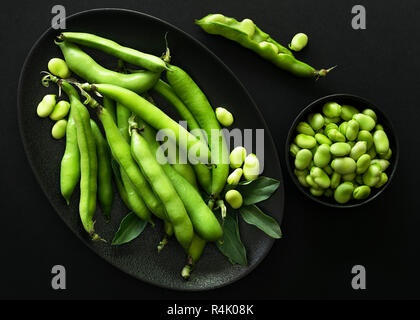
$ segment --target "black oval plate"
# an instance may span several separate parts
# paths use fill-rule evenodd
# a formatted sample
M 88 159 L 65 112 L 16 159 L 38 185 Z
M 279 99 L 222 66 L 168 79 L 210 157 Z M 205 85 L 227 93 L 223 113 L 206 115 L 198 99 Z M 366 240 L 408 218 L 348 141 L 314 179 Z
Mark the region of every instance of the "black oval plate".
M 50 28 L 43 34 L 30 51 L 21 73 L 18 94 L 18 109 L 20 130 L 27 156 L 40 185 L 58 214 L 75 234 L 96 253 L 114 266 L 138 279 L 162 287 L 180 290 L 205 290 L 223 286 L 242 278 L 257 266 L 270 250 L 274 241 L 258 229 L 241 221 L 240 228 L 243 242 L 247 250 L 249 265 L 245 267 L 231 264 L 218 250 L 213 244 L 208 245 L 190 280 L 185 282 L 179 274 L 185 262 L 185 255 L 180 246 L 172 240 L 158 256 L 156 248 L 162 234 L 159 226 L 154 229 L 148 226 L 140 237 L 128 244 L 118 247 L 113 247 L 109 244 L 93 243 L 87 239 L 78 217 L 78 189 L 74 194 L 70 206 L 66 205 L 60 193 L 59 182 L 59 167 L 65 144 L 64 139 L 56 142 L 50 134 L 53 123 L 48 119 L 39 119 L 36 114 L 36 105 L 46 93 L 57 93 L 57 87 L 44 88 L 41 84 L 41 71 L 46 70 L 49 59 L 62 55 L 53 41 L 60 31 Z M 283 182 L 278 154 L 266 124 L 255 104 L 243 86 L 231 71 L 213 53 L 192 37 L 175 27 L 157 18 L 134 11 L 118 9 L 95 9 L 76 14 L 66 18 L 67 30 L 87 32 L 98 34 L 142 51 L 160 55 L 165 49 L 164 37 L 166 33 L 172 56 L 172 63 L 185 69 L 205 91 L 214 106 L 227 105 L 236 117 L 235 125 L 240 128 L 265 129 L 265 166 L 264 175 L 281 180 L 280 188 L 273 197 L 262 204 L 262 209 L 281 223 L 283 215 L 284 201 Z M 111 240 L 127 210 L 116 196 L 115 198 L 111 223 L 105 224 L 100 212 L 96 213 L 96 228 L 105 239 Z M 100 63 L 109 67 L 116 66 L 116 59 L 90 51 Z

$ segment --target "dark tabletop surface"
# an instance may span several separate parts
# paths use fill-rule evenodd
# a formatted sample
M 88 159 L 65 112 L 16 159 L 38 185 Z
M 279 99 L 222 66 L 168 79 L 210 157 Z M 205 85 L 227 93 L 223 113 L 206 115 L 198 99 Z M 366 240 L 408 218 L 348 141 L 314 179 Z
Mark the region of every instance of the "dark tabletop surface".
M 103 261 L 78 240 L 53 210 L 34 177 L 23 149 L 17 122 L 17 87 L 19 74 L 25 58 L 35 41 L 50 26 L 52 1 L 16 1 L 5 3 L 0 13 L 1 73 L 0 175 L 2 256 L 0 267 L 0 298 L 65 298 L 196 299 L 236 298 L 242 299 L 315 298 L 420 298 L 420 226 L 418 182 L 419 178 L 419 82 L 418 78 L 420 47 L 416 36 L 420 26 L 420 3 L 413 1 L 359 1 L 367 10 L 367 30 L 353 30 L 351 25 L 353 1 L 278 1 L 270 0 L 248 1 L 191 0 L 175 1 L 144 0 L 140 1 L 63 1 L 68 15 L 91 8 L 118 7 L 141 11 L 165 20 L 185 31 L 203 43 L 228 65 L 247 88 L 266 119 L 276 143 L 283 168 L 285 191 L 285 217 L 282 224 L 284 238 L 276 242 L 267 258 L 247 277 L 227 287 L 207 292 L 185 293 L 161 289 L 134 279 Z M 383 110 L 393 122 L 400 144 L 400 158 L 398 171 L 391 184 L 379 198 L 360 208 L 341 210 L 324 207 L 303 196 L 291 181 L 284 162 L 284 144 L 289 127 L 300 110 L 316 98 L 333 93 L 351 93 L 367 98 Z M 222 38 L 206 34 L 193 24 L 194 19 L 217 11 L 238 18 L 251 17 L 260 27 L 285 45 L 296 32 L 307 32 L 310 38 L 309 46 L 298 56 L 318 67 L 340 66 L 326 78 L 316 81 L 297 79 L 283 72 L 254 54 Z M 67 290 L 51 290 L 51 267 L 58 264 L 65 265 L 67 272 Z M 351 288 L 352 266 L 362 264 L 367 271 L 367 289 L 355 291 Z

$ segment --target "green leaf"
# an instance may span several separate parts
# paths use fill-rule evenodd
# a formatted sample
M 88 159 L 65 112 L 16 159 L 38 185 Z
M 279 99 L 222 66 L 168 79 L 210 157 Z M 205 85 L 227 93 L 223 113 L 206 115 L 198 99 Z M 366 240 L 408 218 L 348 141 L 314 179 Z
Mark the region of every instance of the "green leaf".
M 127 243 L 131 241 L 140 235 L 145 228 L 147 224 L 147 222 L 141 219 L 136 215 L 131 212 L 121 221 L 119 228 L 116 233 L 112 241 L 112 245 L 119 245 Z
M 261 176 L 255 180 L 243 182 L 238 185 L 236 189 L 240 192 L 244 200 L 244 205 L 249 205 L 257 203 L 265 200 L 269 198 L 278 188 L 280 184 L 280 181 L 267 177 Z
M 246 250 L 240 238 L 238 223 L 238 215 L 236 211 L 229 210 L 223 223 L 223 236 L 221 240 L 216 242 L 217 247 L 229 259 L 232 264 L 239 264 L 245 266 L 247 265 L 247 261 Z
M 245 222 L 255 226 L 264 232 L 268 235 L 273 238 L 278 239 L 282 237 L 282 233 L 280 227 L 276 221 L 271 217 L 265 214 L 255 205 L 250 205 L 248 206 L 244 206 L 240 208 L 241 214 Z

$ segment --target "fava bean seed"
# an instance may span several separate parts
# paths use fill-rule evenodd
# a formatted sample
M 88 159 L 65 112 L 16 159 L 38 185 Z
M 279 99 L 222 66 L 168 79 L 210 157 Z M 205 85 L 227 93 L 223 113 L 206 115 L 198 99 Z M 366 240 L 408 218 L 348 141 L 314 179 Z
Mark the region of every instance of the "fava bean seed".
M 320 129 L 324 126 L 325 120 L 323 116 L 319 113 L 314 113 L 316 114 L 310 114 L 308 117 L 308 121 L 312 128 L 316 131 Z
M 377 124 L 375 127 L 375 130 L 384 130 L 383 126 L 381 124 Z
M 300 148 L 311 149 L 315 147 L 317 143 L 314 137 L 304 134 L 298 134 L 296 137 L 295 142 Z
M 64 137 L 66 133 L 67 120 L 63 119 L 57 121 L 52 128 L 51 135 L 52 133 L 53 138 L 58 139 L 60 139 Z
M 56 121 L 62 119 L 68 115 L 70 108 L 70 103 L 64 100 L 60 100 L 55 106 L 51 114 L 50 115 L 50 119 Z
M 330 186 L 330 179 L 326 173 L 320 168 L 316 167 L 312 167 L 310 171 L 310 175 L 316 184 L 320 187 L 324 189 L 329 188 Z
M 333 172 L 330 181 L 331 179 L 330 186 L 333 189 L 337 188 L 338 184 L 339 185 L 341 181 L 341 175 L 336 172 Z
M 335 142 L 345 142 L 346 140 L 345 136 L 342 134 L 336 129 L 330 129 L 327 134 L 328 138 Z
M 294 157 L 296 157 L 297 152 L 302 149 L 300 148 L 295 144 L 293 142 L 290 146 L 289 150 L 291 155 Z
M 372 135 L 369 131 L 365 130 L 360 130 L 362 131 L 359 131 L 357 138 L 360 141 L 366 141 L 367 145 L 367 150 L 370 150 L 373 144 L 373 139 Z
M 240 146 L 239 146 L 235 148 L 234 148 L 230 154 L 229 158 L 230 162 L 230 167 L 233 168 L 238 168 L 242 166 L 245 160 L 247 153 L 245 148 Z M 293 149 L 296 150 L 297 146 Z
M 328 117 L 324 117 L 325 121 L 325 124 L 334 123 L 336 124 L 340 122 L 341 118 L 339 117 L 331 117 L 333 118 Z
M 325 128 L 324 132 L 325 130 L 325 134 L 328 134 L 329 131 L 333 129 L 337 129 L 338 131 L 339 127 L 334 123 L 328 123 L 330 124 L 326 124 Z
M 362 111 L 362 113 L 369 116 L 376 122 L 377 122 L 377 116 L 375 112 L 371 109 L 366 109 Z
M 331 167 L 328 165 L 322 168 L 328 175 L 332 175 L 333 171 Z
M 48 63 L 48 69 L 51 73 L 52 74 L 61 78 L 69 78 L 71 74 L 66 62 L 63 59 L 59 58 L 52 58 Z
M 364 154 L 358 158 L 356 165 L 356 173 L 359 174 L 363 174 L 369 167 L 371 163 L 371 158 L 368 154 Z
M 336 172 L 342 175 L 351 173 L 355 172 L 356 168 L 356 163 L 352 158 L 348 157 L 345 157 L 341 158 L 337 158 L 332 161 L 331 166 Z
M 307 175 L 306 177 L 306 181 L 308 185 L 315 189 L 320 189 L 320 187 L 314 180 L 311 175 Z
M 328 165 L 330 161 L 331 157 L 330 151 L 330 147 L 328 145 L 324 144 L 318 147 L 314 155 L 314 164 L 318 167 L 322 168 Z
M 346 181 L 344 182 L 350 181 L 350 182 L 354 180 L 356 176 L 356 173 L 353 172 L 353 173 L 346 174 L 341 176 L 342 181 Z
M 341 134 L 346 135 L 347 127 L 348 127 L 348 123 L 349 122 L 345 121 L 343 122 L 339 125 L 339 129 L 340 133 L 343 133 Z
M 379 154 L 385 154 L 388 152 L 389 148 L 389 141 L 385 131 L 381 130 L 378 130 L 374 132 L 373 136 L 373 140 L 376 152 Z
M 299 134 L 300 133 L 312 136 L 316 135 L 312 127 L 306 122 L 301 122 L 297 125 L 296 130 Z
M 355 188 L 353 192 L 353 198 L 358 200 L 362 200 L 367 198 L 370 195 L 371 189 L 369 186 L 365 185 L 361 185 L 361 186 Z
M 353 119 L 357 121 L 359 123 L 359 127 L 361 130 L 365 130 L 370 131 L 375 127 L 375 120 L 370 117 L 370 116 L 360 113 L 353 115 Z
M 354 114 L 360 113 L 359 112 L 355 107 L 348 105 L 342 105 L 341 118 L 346 121 L 351 120 Z
M 388 179 L 388 177 L 386 173 L 384 172 L 382 172 L 380 176 L 379 182 L 373 187 L 378 188 L 380 188 L 387 183 Z
M 300 170 L 303 170 L 309 167 L 310 164 L 312 159 L 312 154 L 310 150 L 306 149 L 301 149 L 297 154 L 295 160 L 295 167 Z
M 243 172 L 242 168 L 237 168 L 229 175 L 227 179 L 227 183 L 230 185 L 237 185 L 239 182 L 242 176 Z
M 381 170 L 384 171 L 389 167 L 390 163 L 388 160 L 382 159 L 373 159 L 371 162 L 371 164 L 379 164 L 381 166 Z
M 230 191 L 226 192 L 225 198 L 229 205 L 234 209 L 238 209 L 242 206 L 243 202 L 243 198 L 239 191 L 235 190 L 228 190 Z
M 317 189 L 312 187 L 309 189 L 311 194 L 314 196 L 319 197 L 323 195 L 324 194 L 324 190 L 322 189 Z
M 381 168 L 382 167 L 378 164 L 371 164 L 367 170 L 363 175 L 363 183 L 371 187 L 375 186 L 380 180 L 382 171 Z
M 315 138 L 318 144 L 323 145 L 321 144 L 331 145 L 332 143 L 332 142 L 328 137 L 321 133 L 316 133 L 315 136 Z
M 257 179 L 260 173 L 260 166 L 259 161 L 256 155 L 251 153 L 245 159 L 243 169 L 243 174 L 245 178 L 247 181 L 251 181 Z
M 294 51 L 301 51 L 307 45 L 308 41 L 308 36 L 304 33 L 297 33 L 292 39 L 291 43 L 289 44 L 289 48 Z
M 330 153 L 337 157 L 341 157 L 349 154 L 351 150 L 351 149 L 350 145 L 344 142 L 336 142 L 338 143 L 333 143 L 330 148 Z
M 220 124 L 226 127 L 228 127 L 233 124 L 234 120 L 232 113 L 230 112 L 226 109 L 222 107 L 218 107 L 215 111 L 216 117 Z
M 343 182 L 337 187 L 334 193 L 334 197 L 337 202 L 343 204 L 348 202 L 351 198 L 353 193 L 354 187 L 354 185 L 350 182 Z
M 335 102 L 328 102 L 323 105 L 322 110 L 326 117 L 331 118 L 339 117 L 341 115 L 342 109 L 341 105 Z
M 56 95 L 52 94 L 48 94 L 43 97 L 42 101 L 38 104 L 37 109 L 37 115 L 42 118 L 45 118 L 49 116 L 53 110 L 56 104 Z
M 392 156 L 392 152 L 391 148 L 389 148 L 386 154 L 382 154 L 378 156 L 382 159 L 389 160 Z
M 345 135 L 348 140 L 353 141 L 358 137 L 359 129 L 359 124 L 356 120 L 352 119 L 348 121 L 348 124 L 346 130 Z
M 354 159 L 356 161 L 364 154 L 366 153 L 367 149 L 367 143 L 364 141 L 358 141 L 352 148 L 350 153 L 350 157 Z

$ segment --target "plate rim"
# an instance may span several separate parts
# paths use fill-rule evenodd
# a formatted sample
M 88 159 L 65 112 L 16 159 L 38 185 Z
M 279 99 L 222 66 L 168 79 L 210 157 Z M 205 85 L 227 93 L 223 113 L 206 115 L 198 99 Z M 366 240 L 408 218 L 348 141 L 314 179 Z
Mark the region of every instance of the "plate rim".
M 41 182 L 42 180 L 28 152 L 28 143 L 24 137 L 24 131 L 22 125 L 22 94 L 23 76 L 28 66 L 29 61 L 40 42 L 54 29 L 50 26 L 39 37 L 32 46 L 25 59 L 20 72 L 17 91 L 17 117 L 20 136 L 24 148 L 25 154 L 34 175 L 45 196 L 60 218 L 71 231 L 74 234 L 81 240 L 81 242 L 98 256 L 118 270 L 144 283 L 169 290 L 185 292 L 197 292 L 215 290 L 229 285 L 243 279 L 259 265 L 266 257 L 274 245 L 275 239 L 269 238 L 269 244 L 267 250 L 261 256 L 258 262 L 251 266 L 246 266 L 246 270 L 236 277 L 222 283 L 206 287 L 182 288 L 178 288 L 138 277 L 134 274 L 122 269 L 116 264 L 96 252 L 93 247 L 89 245 L 88 241 L 74 231 L 58 212 L 59 211 L 50 199 L 47 191 Z M 171 28 L 198 45 L 220 64 L 225 71 L 235 80 L 251 103 L 252 107 L 256 111 L 266 130 L 265 134 L 275 153 L 274 158 L 279 173 L 280 185 L 277 192 L 280 192 L 281 202 L 277 208 L 280 217 L 278 222 L 281 227 L 284 216 L 285 201 L 284 180 L 279 155 L 271 131 L 264 118 L 262 113 L 246 88 L 234 73 L 219 57 L 200 41 L 188 33 L 168 22 L 162 19 L 146 13 L 130 9 L 105 7 L 107 8 L 95 8 L 77 12 L 66 17 L 66 21 L 85 15 L 107 11 L 113 11 L 141 16 L 146 19 L 153 20 Z

